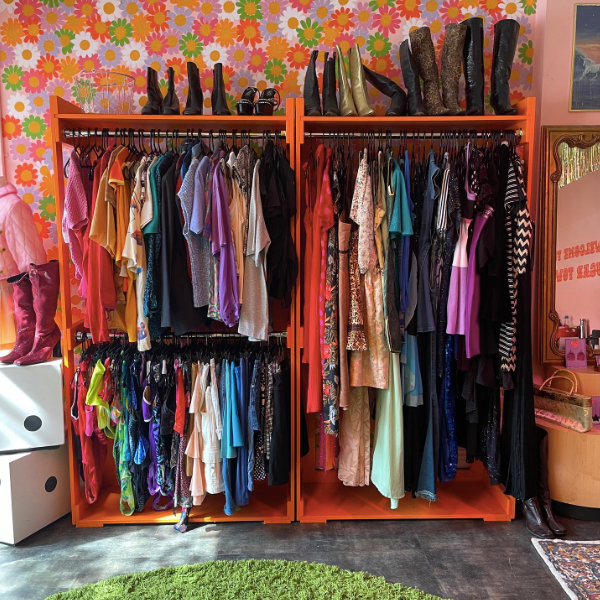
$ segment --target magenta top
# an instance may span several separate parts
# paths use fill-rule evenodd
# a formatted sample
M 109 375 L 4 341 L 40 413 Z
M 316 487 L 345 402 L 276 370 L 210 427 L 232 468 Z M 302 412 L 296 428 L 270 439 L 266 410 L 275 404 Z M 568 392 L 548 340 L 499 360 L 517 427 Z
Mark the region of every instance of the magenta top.
M 471 358 L 481 353 L 480 332 L 479 313 L 481 297 L 480 288 L 480 276 L 477 270 L 477 257 L 476 259 L 478 241 L 485 226 L 494 209 L 488 205 L 486 205 L 482 214 L 476 214 L 469 253 L 467 280 L 467 304 L 466 308 L 467 312 L 466 329 L 466 354 L 467 358 Z
M 88 223 L 88 217 L 91 189 L 89 180 L 81 167 L 77 153 L 73 150 L 70 155 L 68 179 L 65 193 L 63 225 L 63 236 L 68 240 L 72 258 L 75 268 L 75 278 L 81 281 L 79 292 L 82 298 L 87 298 L 87 284 L 84 278 L 83 259 L 84 253 L 83 232 Z

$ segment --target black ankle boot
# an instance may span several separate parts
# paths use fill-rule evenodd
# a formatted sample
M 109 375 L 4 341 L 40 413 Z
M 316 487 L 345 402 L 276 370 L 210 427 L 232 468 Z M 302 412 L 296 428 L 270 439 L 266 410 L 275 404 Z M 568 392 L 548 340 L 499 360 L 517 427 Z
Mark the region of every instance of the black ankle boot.
M 522 508 L 524 517 L 525 517 L 527 530 L 533 535 L 539 538 L 548 539 L 553 537 L 553 533 L 544 521 L 537 497 L 533 497 L 522 502 Z
M 515 55 L 520 28 L 519 23 L 513 19 L 503 19 L 494 25 L 494 45 L 491 82 L 491 104 L 496 115 L 512 115 L 517 114 L 517 110 L 511 106 L 509 94 L 512 65 Z
M 221 63 L 216 63 L 213 70 L 213 88 L 211 97 L 212 115 L 231 115 L 226 99 L 225 88 Z
M 323 112 L 325 116 L 340 116 L 340 112 L 337 99 L 336 90 L 336 82 L 335 67 L 336 55 L 334 51 L 333 58 L 328 58 L 328 54 L 326 51 L 325 55 L 323 81 Z
M 169 66 L 168 73 L 168 90 L 163 102 L 161 114 L 166 115 L 180 115 L 180 104 L 175 90 L 174 73 L 174 69 Z
M 562 536 L 566 535 L 567 531 L 565 527 L 555 519 L 552 509 L 551 496 L 549 484 L 548 447 L 548 434 L 542 427 L 536 427 L 539 443 L 539 491 L 538 498 L 540 507 L 543 515 L 552 533 L 557 536 Z
M 188 94 L 185 108 L 183 112 L 184 115 L 203 115 L 203 95 L 200 83 L 199 71 L 197 65 L 192 62 L 187 62 L 188 86 Z
M 466 115 L 484 115 L 484 67 L 483 46 L 484 42 L 483 21 L 480 17 L 474 17 L 463 21 L 467 28 L 463 50 L 465 85 L 465 91 L 467 106 Z
M 390 79 L 378 73 L 371 70 L 363 64 L 363 68 L 367 81 L 383 94 L 391 98 L 391 103 L 385 114 L 387 116 L 402 116 L 406 115 L 407 107 L 407 96 L 400 86 Z
M 404 84 L 407 91 L 408 114 L 411 116 L 422 116 L 426 114 L 421 92 L 420 79 L 417 68 L 411 53 L 408 39 L 401 44 L 399 53 Z
M 158 75 L 157 71 L 148 66 L 147 71 L 147 96 L 148 100 L 146 104 L 142 109 L 141 114 L 144 115 L 155 115 L 160 114 L 163 103 L 163 97 L 158 84 Z
M 303 95 L 305 104 L 304 111 L 306 116 L 321 116 L 322 114 L 318 81 L 316 70 L 316 60 L 318 56 L 318 50 L 312 50 L 310 61 L 305 76 Z
M 244 90 L 241 98 L 237 103 L 237 111 L 238 115 L 250 116 L 254 114 L 255 101 L 254 100 L 258 91 L 258 89 L 254 87 L 249 87 Z

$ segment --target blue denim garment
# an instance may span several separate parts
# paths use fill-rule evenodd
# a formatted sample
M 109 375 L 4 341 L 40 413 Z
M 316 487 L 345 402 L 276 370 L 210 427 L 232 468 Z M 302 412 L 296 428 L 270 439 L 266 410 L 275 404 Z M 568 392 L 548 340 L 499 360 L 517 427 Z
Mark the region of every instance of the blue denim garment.
M 237 397 L 238 413 L 240 417 L 240 422 L 241 438 L 242 444 L 238 447 L 237 454 L 235 487 L 234 494 L 235 502 L 237 506 L 246 506 L 249 502 L 248 475 L 248 437 L 246 434 L 246 420 L 245 416 L 248 412 L 250 376 L 250 367 L 248 357 L 242 357 L 238 366 L 234 367 L 235 375 L 235 381 L 237 388 Z
M 431 501 L 437 501 L 436 486 L 436 466 L 437 461 L 436 446 L 436 437 L 438 421 L 438 405 L 436 387 L 435 361 L 436 357 L 435 332 L 419 334 L 419 340 L 420 348 L 424 397 L 424 403 L 427 407 L 427 416 L 428 420 L 427 431 L 417 488 L 415 496 Z
M 427 187 L 424 195 L 418 246 L 418 274 L 417 332 L 428 332 L 435 331 L 435 320 L 432 303 L 430 285 L 430 266 L 431 232 L 434 209 L 436 196 L 439 195 L 439 189 L 434 180 L 440 170 L 435 163 L 436 155 L 432 149 L 428 157 L 428 168 Z
M 190 144 L 187 150 L 181 166 L 180 174 L 181 176 L 181 180 L 183 181 L 191 163 L 193 155 L 193 148 L 194 146 Z
M 230 378 L 231 369 L 228 361 L 223 360 L 221 371 L 221 400 L 223 431 L 222 440 L 222 472 L 224 484 L 225 502 L 224 510 L 225 514 L 230 516 L 236 513 L 237 508 L 234 501 L 233 492 L 232 477 L 235 467 L 235 458 L 227 458 L 227 452 L 228 438 L 231 434 L 230 401 L 231 397 L 229 393 L 231 391 Z
M 261 363 L 258 358 L 254 363 L 252 371 L 253 372 L 249 398 L 247 431 L 248 445 L 248 490 L 253 492 L 254 484 L 252 476 L 255 464 L 254 432 L 260 430 L 260 426 L 258 418 L 257 408 L 260 397 L 260 379 L 261 373 L 260 369 Z

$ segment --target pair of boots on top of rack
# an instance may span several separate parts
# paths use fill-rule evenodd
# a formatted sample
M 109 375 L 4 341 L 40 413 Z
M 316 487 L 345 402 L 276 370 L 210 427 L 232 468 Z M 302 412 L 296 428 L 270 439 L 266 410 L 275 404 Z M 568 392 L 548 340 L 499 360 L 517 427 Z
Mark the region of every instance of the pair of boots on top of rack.
M 31 264 L 27 272 L 15 276 L 7 280 L 13 287 L 13 297 L 17 330 L 17 338 L 12 352 L 0 359 L 0 363 L 24 366 L 47 361 L 51 356 L 55 346 L 61 338 L 60 330 L 54 319 L 56 314 L 59 289 L 59 265 L 57 261 L 51 261 L 45 264 L 39 265 Z
M 305 115 L 310 116 L 373 116 L 375 112 L 370 102 L 366 83 L 368 81 L 382 93 L 392 99 L 390 105 L 386 112 L 386 116 L 402 116 L 406 114 L 406 94 L 399 85 L 390 79 L 369 69 L 362 64 L 359 46 L 355 45 L 349 49 L 348 56 L 350 71 L 350 84 L 346 75 L 346 69 L 341 49 L 338 44 L 332 58 L 329 58 L 329 53 L 325 52 L 323 79 L 323 104 L 322 109 L 316 69 L 316 62 L 318 55 L 318 49 L 312 52 L 304 83 Z M 340 95 L 339 107 L 336 94 L 336 61 L 338 74 Z
M 567 532 L 566 528 L 555 519 L 552 509 L 549 485 L 548 448 L 548 436 L 546 431 L 542 427 L 537 427 L 536 431 L 539 447 L 539 455 L 538 496 L 523 501 L 522 506 L 523 514 L 526 520 L 526 526 L 528 531 L 533 535 L 539 538 L 548 539 L 557 536 L 564 536 Z
M 467 115 L 484 115 L 484 66 L 483 49 L 484 43 L 483 20 L 477 16 L 460 23 L 454 23 L 446 25 L 441 64 L 441 77 L 442 89 L 440 94 L 438 69 L 430 29 L 424 26 L 409 33 L 410 44 L 407 39 L 400 46 L 400 59 L 404 82 L 408 92 L 408 111 L 410 115 L 426 115 L 436 116 L 465 114 L 459 103 L 459 83 L 462 61 L 464 66 Z M 504 19 L 495 23 L 491 86 L 491 104 L 496 114 L 511 115 L 517 112 L 510 103 L 510 78 L 520 27 L 518 22 L 512 19 Z M 422 96 L 419 78 L 423 80 Z
M 180 104 L 175 88 L 175 73 L 171 66 L 168 70 L 168 88 L 166 96 L 163 98 L 158 82 L 158 72 L 148 66 L 147 73 L 147 94 L 148 100 L 142 111 L 142 115 L 180 115 Z M 199 70 L 196 64 L 192 62 L 187 62 L 188 84 L 188 93 L 184 115 L 203 115 L 203 93 L 201 88 Z M 231 112 L 228 107 L 225 94 L 225 87 L 221 63 L 216 63 L 213 72 L 213 88 L 211 96 L 212 115 L 230 115 Z
M 441 95 L 438 69 L 430 28 L 424 27 L 411 31 L 408 39 L 401 44 L 399 53 L 404 83 L 408 94 L 396 83 L 383 75 L 372 71 L 362 64 L 358 44 L 349 50 L 350 84 L 347 79 L 343 56 L 338 45 L 332 59 L 325 53 L 323 84 L 323 104 L 322 109 L 316 71 L 317 49 L 312 52 L 304 83 L 305 116 L 373 116 L 374 111 L 369 99 L 366 83 L 368 81 L 381 92 L 392 99 L 385 116 L 401 116 L 407 113 L 412 116 L 465 115 L 459 101 L 459 82 L 463 60 L 464 64 L 467 115 L 483 115 L 485 110 L 484 67 L 483 49 L 484 43 L 483 20 L 476 16 L 462 23 L 453 23 L 446 26 L 441 63 Z M 491 84 L 491 105 L 497 115 L 513 115 L 517 112 L 510 102 L 510 78 L 520 27 L 518 22 L 512 19 L 504 19 L 494 24 L 494 45 Z M 335 70 L 336 56 L 337 60 L 340 95 L 339 107 L 337 102 Z

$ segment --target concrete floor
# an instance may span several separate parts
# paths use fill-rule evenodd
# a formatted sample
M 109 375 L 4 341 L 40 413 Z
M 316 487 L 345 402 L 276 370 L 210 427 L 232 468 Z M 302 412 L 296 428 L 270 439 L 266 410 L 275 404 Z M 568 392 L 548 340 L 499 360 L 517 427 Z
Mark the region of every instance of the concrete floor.
M 522 519 L 509 523 L 486 523 L 479 521 L 380 521 L 332 522 L 325 525 L 268 525 L 249 523 L 212 524 L 201 525 L 183 535 L 175 532 L 171 526 L 122 526 L 99 529 L 75 529 L 68 516 L 14 547 L 0 545 L 0 597 L 4 600 L 42 600 L 54 593 L 125 573 L 150 570 L 163 566 L 188 564 L 214 559 L 234 560 L 252 558 L 303 560 L 330 564 L 353 570 L 361 570 L 453 600 L 559 600 L 567 597 L 535 551 Z M 563 519 L 570 532 L 569 539 L 600 540 L 600 524 Z

